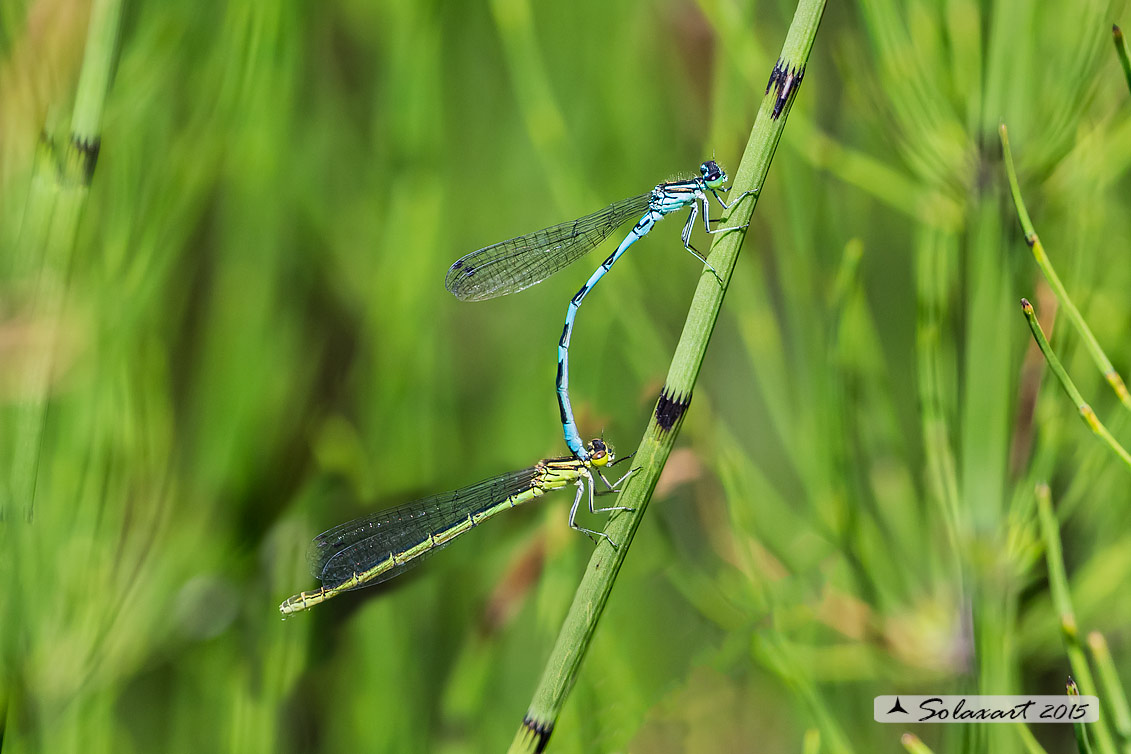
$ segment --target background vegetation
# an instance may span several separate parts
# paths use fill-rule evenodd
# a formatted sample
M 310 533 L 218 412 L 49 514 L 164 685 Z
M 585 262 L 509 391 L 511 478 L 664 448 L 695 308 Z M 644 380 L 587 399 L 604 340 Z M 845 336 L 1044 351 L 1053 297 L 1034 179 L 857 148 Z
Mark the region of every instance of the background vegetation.
M 474 248 L 593 210 L 693 168 L 706 156 L 735 165 L 792 12 L 790 2 L 567 2 L 128 3 L 103 120 L 101 153 L 73 244 L 29 241 L 62 219 L 35 215 L 36 193 L 77 191 L 58 177 L 44 143 L 66 143 L 87 26 L 86 6 L 60 0 L 0 4 L 0 460 L 4 465 L 0 535 L 0 669 L 4 748 L 13 751 L 486 751 L 507 745 L 523 713 L 591 545 L 565 528 L 566 494 L 483 527 L 403 580 L 344 597 L 283 623 L 276 604 L 313 584 L 303 557 L 311 535 L 360 512 L 468 483 L 563 451 L 553 391 L 554 351 L 565 306 L 590 264 L 507 300 L 461 305 L 441 285 L 448 263 Z M 1036 354 L 1017 301 L 1027 295 L 1049 329 L 1055 309 L 1019 230 L 1000 157 L 997 124 L 1008 122 L 1022 189 L 1049 256 L 1120 373 L 1128 374 L 1131 100 L 1109 39 L 1122 2 L 863 0 L 830 5 L 730 291 L 684 431 L 551 743 L 554 751 L 898 751 L 902 729 L 871 722 L 872 696 L 883 693 L 1061 693 L 1070 670 L 1062 622 L 1070 598 L 1080 630 L 1104 635 L 1124 684 L 1131 680 L 1131 487 L 1126 466 L 1088 433 Z M 573 344 L 573 396 L 583 431 L 631 448 L 648 418 L 700 268 L 680 248 L 674 219 L 629 253 L 584 307 Z M 1051 340 L 1083 393 L 1126 445 L 1126 417 L 1074 333 L 1057 326 Z M 935 726 L 914 731 L 939 751 L 1036 751 L 1017 726 Z M 1053 604 L 1037 502 L 1042 481 L 1057 519 L 1069 589 Z M 1071 729 L 1044 725 L 1031 731 L 1051 752 L 1073 747 Z M 1131 732 L 1109 724 L 1108 751 L 1128 750 Z

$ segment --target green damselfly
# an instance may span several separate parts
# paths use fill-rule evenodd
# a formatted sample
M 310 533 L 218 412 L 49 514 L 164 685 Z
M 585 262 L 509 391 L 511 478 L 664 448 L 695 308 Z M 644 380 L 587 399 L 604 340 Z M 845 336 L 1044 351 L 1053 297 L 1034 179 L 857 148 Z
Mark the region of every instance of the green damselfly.
M 285 616 L 308 609 L 344 592 L 380 583 L 401 574 L 482 522 L 508 509 L 536 500 L 548 492 L 573 485 L 578 489 L 569 514 L 569 525 L 594 539 L 601 538 L 616 546 L 606 534 L 579 527 L 574 520 L 580 503 L 588 492 L 589 510 L 595 514 L 629 509 L 622 507 L 595 507 L 594 474 L 611 490 L 617 490 L 632 470 L 611 484 L 600 471 L 614 462 L 614 452 L 602 439 L 593 439 L 587 446 L 588 460 L 584 461 L 571 457 L 544 459 L 529 468 L 500 475 L 460 489 L 421 499 L 401 506 L 371 514 L 330 529 L 313 540 L 310 552 L 311 572 L 323 583 L 320 588 L 291 596 L 280 605 L 280 612 Z

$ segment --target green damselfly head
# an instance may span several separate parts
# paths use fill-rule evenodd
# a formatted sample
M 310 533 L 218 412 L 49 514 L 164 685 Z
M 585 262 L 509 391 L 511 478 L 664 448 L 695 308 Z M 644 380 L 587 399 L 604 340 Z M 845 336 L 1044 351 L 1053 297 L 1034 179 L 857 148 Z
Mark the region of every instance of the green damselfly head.
M 710 160 L 703 163 L 700 168 L 703 179 L 707 187 L 711 189 L 719 189 L 727 180 L 727 176 L 724 170 L 714 160 Z
M 599 467 L 609 465 L 615 458 L 612 448 L 605 443 L 602 438 L 595 438 L 588 443 L 586 448 L 589 455 L 589 460 L 592 465 Z

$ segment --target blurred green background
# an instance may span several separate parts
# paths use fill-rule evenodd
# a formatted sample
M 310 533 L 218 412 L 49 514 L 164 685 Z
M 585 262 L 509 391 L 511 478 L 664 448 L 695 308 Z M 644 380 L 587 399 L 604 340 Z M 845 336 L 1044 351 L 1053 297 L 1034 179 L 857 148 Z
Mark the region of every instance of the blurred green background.
M 127 3 L 102 126 L 101 153 L 89 192 L 58 177 L 46 143 L 66 144 L 88 23 L 86 3 L 16 0 L 0 6 L 0 503 L 0 671 L 4 750 L 57 752 L 496 751 L 508 744 L 525 710 L 592 544 L 566 528 L 566 493 L 482 527 L 401 580 L 347 595 L 284 623 L 276 607 L 289 594 L 316 586 L 303 555 L 313 534 L 363 512 L 458 486 L 564 452 L 553 389 L 556 345 L 567 301 L 609 248 L 524 295 L 461 305 L 442 288 L 447 265 L 475 248 L 592 211 L 716 158 L 733 173 L 794 8 L 789 2 L 431 2 Z M 883 693 L 1062 693 L 1069 668 L 1035 514 L 1035 484 L 1050 483 L 1079 628 L 1105 635 L 1125 684 L 1131 680 L 1131 487 L 1127 469 L 1091 436 L 1035 354 L 1017 301 L 1028 295 L 1049 327 L 1056 304 L 1039 278 L 1008 198 L 996 126 L 1008 123 L 1027 201 L 1050 257 L 1121 374 L 1129 372 L 1131 100 L 1111 45 L 1110 23 L 1128 19 L 1120 2 L 866 0 L 831 4 L 761 199 L 679 443 L 552 740 L 552 751 L 899 751 L 902 728 L 872 723 L 872 696 Z M 649 417 L 699 273 L 670 219 L 625 257 L 584 307 L 574 339 L 572 394 L 582 430 L 630 451 Z M 1131 430 L 1074 333 L 1056 326 L 1053 343 L 1088 399 L 1124 442 Z M 937 751 L 1026 751 L 1026 738 L 1014 725 L 913 727 Z M 1034 727 L 1049 752 L 1075 748 L 1068 726 Z M 52 233 L 76 206 L 77 234 Z

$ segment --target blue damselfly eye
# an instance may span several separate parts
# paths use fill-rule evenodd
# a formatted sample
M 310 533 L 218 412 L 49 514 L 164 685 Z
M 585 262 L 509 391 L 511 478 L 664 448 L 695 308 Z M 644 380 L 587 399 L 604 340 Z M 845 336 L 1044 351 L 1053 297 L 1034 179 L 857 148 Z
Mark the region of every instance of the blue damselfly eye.
M 724 172 L 714 160 L 704 162 L 701 166 L 701 172 L 705 180 L 710 182 L 725 181 L 726 177 Z

